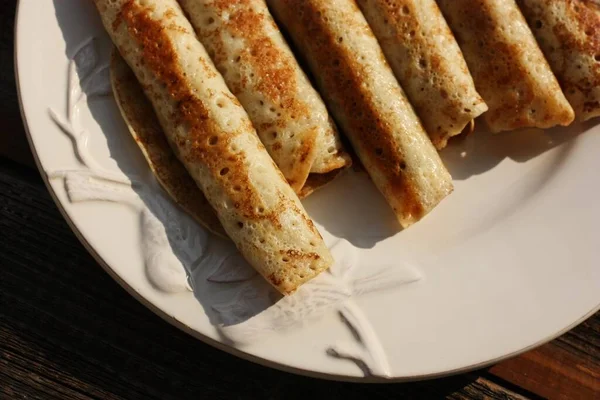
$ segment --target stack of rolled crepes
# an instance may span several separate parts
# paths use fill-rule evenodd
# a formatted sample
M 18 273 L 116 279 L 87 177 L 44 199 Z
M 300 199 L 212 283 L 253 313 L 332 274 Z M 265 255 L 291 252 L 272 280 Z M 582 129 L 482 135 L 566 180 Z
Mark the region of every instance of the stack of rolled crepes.
M 600 115 L 600 14 L 597 6 L 583 0 L 137 0 L 94 0 L 119 53 L 113 57 L 111 68 L 114 93 L 126 122 L 160 183 L 180 206 L 213 232 L 232 239 L 249 263 L 285 295 L 332 265 L 331 256 L 299 200 L 330 181 L 351 164 L 328 108 L 379 190 L 387 200 L 403 228 L 420 220 L 453 190 L 451 179 L 436 150 L 444 148 L 450 138 L 473 128 L 475 118 L 481 115 L 493 132 L 526 127 L 544 128 L 571 123 L 576 115 L 581 121 Z M 305 75 L 270 13 L 286 31 L 314 78 L 323 100 Z
M 350 164 L 350 159 L 342 148 L 337 131 L 321 99 L 300 67 L 272 18 L 264 0 L 225 1 L 217 0 L 180 0 L 179 2 L 196 30 L 198 36 L 230 89 L 244 107 L 269 153 L 295 191 L 303 197 L 333 178 L 344 168 Z
M 406 227 L 419 220 L 452 191 L 453 187 L 450 176 L 386 61 L 383 53 L 365 18 L 353 0 L 269 0 L 268 2 L 277 18 L 288 31 L 299 51 L 305 58 L 332 113 L 337 120 L 375 184 L 390 204 L 401 224 Z
M 175 0 L 94 0 L 105 26 L 123 58 L 132 69 L 151 103 L 167 138 L 177 156 L 215 211 L 225 231 L 251 265 L 282 293 L 287 294 L 331 265 L 332 258 L 321 237 L 299 200 L 261 143 L 244 109 L 231 93 L 196 36 L 192 27 Z

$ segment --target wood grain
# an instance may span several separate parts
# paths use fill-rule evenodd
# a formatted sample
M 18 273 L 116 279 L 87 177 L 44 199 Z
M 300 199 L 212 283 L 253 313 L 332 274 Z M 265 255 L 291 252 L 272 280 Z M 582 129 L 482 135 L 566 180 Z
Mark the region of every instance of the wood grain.
M 519 357 L 501 363 L 491 368 L 490 373 L 512 383 L 546 398 L 559 399 L 585 399 L 600 398 L 600 366 L 598 356 L 600 352 L 600 318 L 597 313 L 595 318 L 590 319 L 582 324 L 576 329 L 557 340 Z
M 28 145 L 21 119 L 17 96 L 14 72 L 13 59 L 14 48 L 13 43 L 14 18 L 15 14 L 15 1 L 5 1 L 0 4 L 0 119 L 2 122 L 2 127 L 0 131 L 0 155 L 31 166 L 35 165 Z

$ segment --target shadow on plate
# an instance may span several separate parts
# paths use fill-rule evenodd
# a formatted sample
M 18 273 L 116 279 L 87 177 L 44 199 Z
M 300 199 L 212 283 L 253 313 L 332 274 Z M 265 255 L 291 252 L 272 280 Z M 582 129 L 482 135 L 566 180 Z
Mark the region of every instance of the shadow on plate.
M 365 172 L 350 170 L 322 189 L 318 191 L 302 202 L 313 220 L 325 228 L 333 236 L 347 240 L 357 247 L 362 248 L 373 248 L 378 242 L 394 235 L 402 229 L 391 209 Z
M 475 132 L 465 137 L 460 136 L 451 140 L 447 148 L 440 153 L 443 160 L 454 180 L 466 180 L 472 176 L 481 174 L 494 168 L 506 158 L 522 163 L 534 158 L 554 148 L 575 138 L 580 134 L 592 128 L 598 122 L 594 121 L 588 121 L 584 123 L 575 123 L 568 127 L 557 127 L 545 130 L 537 129 L 525 129 L 494 134 L 489 132 L 483 121 L 478 121 L 478 127 Z

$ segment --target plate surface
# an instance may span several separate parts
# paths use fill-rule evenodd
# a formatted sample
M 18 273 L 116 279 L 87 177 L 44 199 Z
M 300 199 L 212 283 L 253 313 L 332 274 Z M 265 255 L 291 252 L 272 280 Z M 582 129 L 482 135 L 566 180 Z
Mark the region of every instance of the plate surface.
M 423 221 L 401 232 L 390 210 L 364 174 L 350 172 L 304 202 L 336 258 L 336 265 L 290 298 L 280 299 L 245 263 L 230 244 L 211 236 L 184 214 L 160 190 L 122 120 L 110 92 L 107 67 L 111 44 L 90 1 L 20 0 L 16 40 L 18 81 L 24 117 L 39 167 L 57 204 L 82 242 L 111 275 L 133 295 L 166 320 L 201 339 L 232 353 L 270 366 L 315 376 L 351 380 L 402 380 L 435 376 L 480 366 L 548 341 L 600 307 L 600 179 L 600 127 L 590 123 L 546 131 L 530 130 L 492 136 L 483 130 L 453 144 L 441 154 L 455 180 L 456 191 Z

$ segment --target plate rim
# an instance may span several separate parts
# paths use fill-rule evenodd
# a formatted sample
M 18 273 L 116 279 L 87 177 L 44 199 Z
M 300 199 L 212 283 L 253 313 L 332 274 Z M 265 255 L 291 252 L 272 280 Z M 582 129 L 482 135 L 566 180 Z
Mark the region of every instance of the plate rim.
M 551 335 L 511 353 L 478 363 L 442 372 L 396 377 L 368 376 L 352 376 L 319 372 L 286 365 L 251 354 L 242 350 L 215 340 L 204 334 L 191 328 L 173 316 L 165 312 L 142 295 L 124 280 L 104 261 L 71 220 L 50 183 L 47 175 L 44 171 L 31 135 L 24 108 L 24 102 L 21 90 L 21 79 L 19 73 L 19 40 L 18 40 L 22 1 L 17 0 L 13 37 L 13 56 L 14 72 L 19 108 L 24 129 L 31 152 L 37 169 L 55 205 L 73 233 L 85 249 L 111 278 L 132 297 L 166 322 L 196 339 L 217 349 L 247 361 L 280 371 L 314 378 L 334 381 L 360 383 L 396 383 L 420 381 L 447 377 L 469 372 L 489 366 L 517 356 L 541 346 L 568 332 L 589 318 L 600 310 L 600 302 L 590 310 L 562 329 Z

